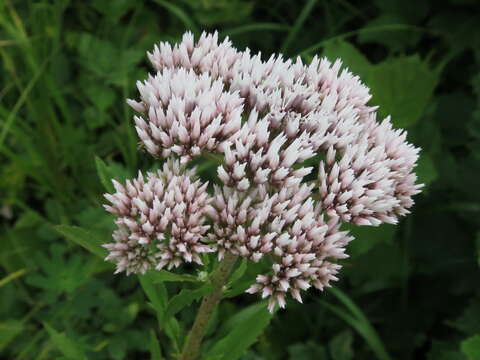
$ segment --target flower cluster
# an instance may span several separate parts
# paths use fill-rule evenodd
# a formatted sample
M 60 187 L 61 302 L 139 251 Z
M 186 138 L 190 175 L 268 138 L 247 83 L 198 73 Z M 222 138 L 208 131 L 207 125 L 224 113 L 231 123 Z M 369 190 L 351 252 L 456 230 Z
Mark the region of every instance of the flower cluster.
M 339 228 L 345 222 L 361 225 L 378 225 L 382 223 L 396 223 L 398 216 L 406 215 L 413 204 L 412 196 L 421 191 L 414 172 L 419 150 L 407 142 L 405 132 L 393 128 L 388 118 L 380 122 L 376 121 L 376 108 L 367 104 L 371 96 L 358 77 L 341 68 L 341 62 L 315 58 L 307 65 L 299 58 L 293 61 L 274 55 L 264 62 L 260 55 L 235 49 L 227 38 L 219 43 L 217 34 L 203 34 L 196 43 L 191 33 L 186 33 L 179 44 L 160 43 L 148 56 L 156 72 L 137 85 L 141 97 L 137 100 L 128 100 L 129 105 L 139 114 L 133 119 L 143 148 L 153 156 L 167 160 L 162 171 L 142 176 L 123 185 L 115 183 L 116 194 L 105 195 L 110 204 L 105 208 L 117 217 L 118 230 L 114 234 L 114 242 L 105 246 L 110 252 L 108 258 L 117 262 L 117 271 L 144 272 L 148 269 L 177 266 L 184 261 L 201 263 L 201 254 L 216 251 L 220 260 L 226 252 L 257 262 L 267 255 L 273 262 L 270 273 L 258 275 L 256 283 L 246 291 L 270 298 L 270 309 L 277 305 L 284 307 L 287 293 L 301 302 L 300 291 L 313 286 L 321 290 L 335 279 L 340 266 L 335 261 L 346 257 L 345 246 L 353 238 Z M 195 176 L 195 169 L 186 168 L 192 158 L 212 153 L 223 160 L 217 169 L 218 181 L 211 192 Z

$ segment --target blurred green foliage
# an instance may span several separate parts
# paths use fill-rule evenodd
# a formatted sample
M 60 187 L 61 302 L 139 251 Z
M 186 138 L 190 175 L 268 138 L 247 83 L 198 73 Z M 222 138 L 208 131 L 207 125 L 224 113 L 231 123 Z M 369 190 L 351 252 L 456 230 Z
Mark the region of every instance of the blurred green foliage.
M 198 300 L 208 289 L 207 274 L 215 266 L 213 257 L 204 269 L 186 267 L 181 275 L 161 271 L 138 277 L 113 274 L 113 265 L 103 262 L 101 244 L 109 239 L 113 220 L 101 209 L 101 195 L 112 176 L 121 179 L 155 166 L 150 157 L 138 152 L 131 111 L 123 100 L 135 93 L 135 80 L 144 78 L 148 69 L 145 53 L 159 40 L 176 41 L 184 31 L 218 30 L 221 37 L 229 35 L 237 47 L 261 51 L 265 57 L 277 52 L 309 61 L 317 53 L 333 60 L 339 57 L 372 88 L 372 104 L 379 105 L 381 116 L 391 115 L 395 126 L 408 128 L 410 141 L 423 148 L 417 172 L 426 186 L 411 214 L 396 227 L 357 228 L 337 288 L 322 294 L 310 290 L 302 305 L 294 302 L 272 318 L 255 296 L 239 296 L 253 280 L 258 265 L 241 263 L 231 280 L 225 300 L 213 318 L 204 347 L 205 359 L 272 360 L 276 359 L 315 360 L 389 359 L 480 360 L 480 181 L 480 4 L 475 0 L 412 1 L 390 0 L 296 0 L 159 0 L 67 1 L 2 0 L 0 4 L 0 357 L 7 359 L 168 359 L 180 349 L 193 318 Z M 213 165 L 201 166 L 202 176 L 212 177 Z

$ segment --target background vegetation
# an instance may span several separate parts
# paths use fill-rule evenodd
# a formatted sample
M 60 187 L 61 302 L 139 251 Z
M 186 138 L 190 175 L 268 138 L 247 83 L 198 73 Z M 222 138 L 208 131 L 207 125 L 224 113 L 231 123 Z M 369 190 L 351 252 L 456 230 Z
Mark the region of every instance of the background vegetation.
M 371 0 L 316 0 L 300 1 L 274 0 L 216 0 L 144 1 L 130 0 L 52 1 L 4 0 L 0 2 L 0 211 L 0 358 L 8 359 L 161 359 L 177 352 L 191 323 L 198 300 L 205 291 L 205 273 L 195 268 L 185 268 L 186 277 L 163 272 L 140 277 L 113 274 L 113 267 L 78 244 L 102 256 L 98 243 L 107 241 L 112 226 L 110 217 L 101 209 L 102 196 L 110 176 L 122 177 L 153 167 L 150 157 L 137 151 L 137 140 L 132 124 L 132 113 L 123 100 L 135 93 L 135 80 L 144 78 L 148 69 L 145 53 L 159 40 L 177 41 L 186 28 L 198 35 L 201 30 L 219 30 L 221 37 L 229 35 L 237 47 L 261 51 L 265 57 L 280 51 L 289 56 L 302 56 L 307 62 L 315 54 L 341 59 L 369 85 L 382 115 L 392 114 L 394 125 L 408 128 L 410 141 L 423 148 L 418 173 L 427 188 L 417 199 L 413 214 L 396 227 L 363 228 L 353 231 L 358 238 L 348 247 L 351 258 L 346 261 L 337 288 L 321 293 L 310 290 L 303 305 L 292 302 L 272 318 L 257 304 L 258 298 L 247 295 L 223 302 L 213 323 L 210 341 L 204 344 L 208 359 L 329 359 L 334 360 L 375 359 L 479 360 L 480 356 L 480 292 L 479 284 L 480 234 L 480 2 L 473 0 Z M 252 279 L 253 269 L 242 262 L 232 281 L 230 295 L 241 292 Z

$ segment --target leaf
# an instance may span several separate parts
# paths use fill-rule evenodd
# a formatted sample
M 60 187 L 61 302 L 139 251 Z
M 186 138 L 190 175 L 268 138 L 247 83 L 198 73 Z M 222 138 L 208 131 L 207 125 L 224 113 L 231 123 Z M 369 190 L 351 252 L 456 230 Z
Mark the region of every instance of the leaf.
M 241 263 L 240 264 L 235 270 L 229 280 L 229 284 L 233 284 L 237 281 L 241 279 L 245 273 L 246 269 L 247 269 L 248 263 L 247 259 L 242 259 Z
M 77 343 L 70 339 L 64 334 L 58 332 L 46 323 L 43 324 L 49 335 L 51 340 L 53 343 L 63 355 L 69 359 L 77 360 L 87 359 L 83 351 Z
M 83 247 L 94 254 L 104 259 L 107 255 L 107 250 L 100 245 L 105 242 L 99 236 L 92 233 L 82 228 L 76 226 L 64 225 L 59 225 L 54 227 L 56 231 L 57 231 L 63 235 L 68 239 L 74 242 Z
M 185 28 L 190 30 L 191 31 L 195 34 L 199 34 L 199 31 L 193 20 L 183 9 L 169 2 L 162 0 L 154 0 L 155 2 L 156 3 L 163 7 L 174 16 L 178 18 L 185 26 Z
M 342 332 L 337 335 L 330 341 L 329 346 L 330 352 L 333 360 L 349 360 L 353 359 L 354 354 L 352 344 L 353 346 L 353 336 L 351 331 L 347 330 Z
M 391 115 L 393 124 L 397 127 L 408 127 L 414 124 L 421 118 L 425 111 L 426 107 L 430 102 L 435 88 L 439 79 L 438 73 L 429 68 L 428 64 L 421 60 L 418 55 L 407 57 L 400 57 L 388 60 L 374 66 L 371 73 L 366 82 L 370 86 L 373 97 L 370 103 L 375 105 L 379 105 L 379 113 L 384 117 Z
M 22 322 L 15 320 L 8 320 L 5 322 L 0 323 L 0 352 L 18 335 L 22 332 L 23 328 Z
M 372 64 L 368 60 L 360 51 L 348 42 L 341 40 L 331 40 L 325 44 L 322 55 L 327 57 L 332 62 L 339 58 L 342 61 L 343 65 L 349 69 L 352 73 L 359 76 L 363 79 L 369 76 L 372 68 Z
M 427 153 L 422 153 L 419 158 L 417 166 L 415 170 L 418 177 L 417 183 L 425 184 L 425 187 L 429 185 L 437 179 L 438 174 L 433 161 L 431 157 Z
M 164 318 L 168 318 L 174 315 L 180 311 L 187 306 L 191 305 L 193 301 L 195 301 L 201 298 L 212 290 L 213 286 L 209 283 L 197 289 L 192 290 L 186 289 L 181 290 L 180 293 L 171 298 L 166 308 Z
M 466 334 L 471 334 L 480 333 L 480 297 L 472 297 L 467 306 L 465 306 L 460 316 L 459 316 L 453 321 L 448 323 L 453 327 L 461 331 Z
M 379 360 L 391 360 L 391 359 L 377 333 L 361 310 L 342 292 L 338 289 L 333 287 L 328 290 L 336 296 L 348 311 L 339 307 L 335 306 L 324 301 L 320 301 L 324 306 L 346 322 L 356 330 L 366 341 Z
M 480 359 L 480 335 L 475 335 L 461 342 L 461 346 L 460 346 L 462 353 L 466 355 L 468 360 L 476 360 Z
M 324 347 L 315 343 L 311 341 L 304 343 L 296 343 L 292 345 L 288 346 L 289 360 L 312 360 L 310 359 L 320 360 L 329 359 L 328 355 Z
M 165 318 L 165 311 L 168 301 L 168 296 L 166 288 L 163 283 L 154 284 L 152 274 L 151 272 L 144 275 L 138 275 L 142 288 L 155 310 L 160 329 L 165 329 L 165 333 L 171 340 L 176 351 L 179 351 L 179 345 L 181 338 L 180 327 L 175 317 Z
M 446 341 L 442 342 L 434 340 L 432 343 L 431 348 L 427 355 L 427 360 L 467 360 L 464 355 L 460 352 L 458 348 L 458 344 L 450 341 Z
M 101 182 L 104 187 L 109 193 L 113 193 L 114 192 L 114 188 L 111 180 L 113 177 L 109 169 L 103 160 L 96 156 L 95 158 L 95 162 L 98 176 Z
M 160 345 L 154 331 L 152 329 L 150 332 L 150 350 L 151 360 L 162 360 L 164 359 L 161 354 L 161 350 Z
M 186 274 L 184 274 L 186 275 L 173 273 L 162 269 L 163 270 L 156 270 L 149 273 L 152 280 L 155 284 L 159 283 L 168 282 L 197 282 L 200 280 L 194 276 Z
M 396 226 L 388 224 L 383 224 L 375 228 L 363 226 L 346 226 L 354 237 L 356 241 L 352 241 L 349 245 L 349 253 L 353 256 L 358 256 L 366 253 L 378 244 L 385 242 L 391 242 L 394 238 L 396 231 Z
M 281 53 L 286 53 L 289 48 L 291 43 L 294 41 L 314 7 L 315 7 L 317 0 L 307 0 L 301 12 L 297 18 L 294 25 L 291 28 L 288 35 L 283 44 L 281 49 Z
M 152 277 L 151 273 L 143 275 L 138 275 L 139 280 L 142 287 L 148 299 L 149 299 L 157 313 L 157 316 L 160 322 L 162 318 L 164 310 L 167 304 L 168 298 L 166 290 L 163 284 L 155 285 Z
M 216 343 L 207 353 L 205 360 L 216 359 L 235 360 L 240 358 L 250 346 L 254 344 L 267 326 L 274 315 L 267 311 L 265 302 L 260 303 L 253 305 L 241 311 L 232 318 L 229 322 L 230 328 L 230 332 Z
M 363 31 L 359 33 L 358 38 L 359 43 L 376 43 L 381 44 L 393 51 L 400 51 L 409 46 L 415 45 L 419 40 L 421 36 L 420 32 L 416 29 L 409 29 L 408 24 L 403 17 L 397 14 L 387 13 L 383 13 L 368 22 L 362 29 Z M 405 25 L 405 29 L 401 29 L 398 31 L 368 31 L 368 30 L 381 27 L 396 26 L 399 25 Z

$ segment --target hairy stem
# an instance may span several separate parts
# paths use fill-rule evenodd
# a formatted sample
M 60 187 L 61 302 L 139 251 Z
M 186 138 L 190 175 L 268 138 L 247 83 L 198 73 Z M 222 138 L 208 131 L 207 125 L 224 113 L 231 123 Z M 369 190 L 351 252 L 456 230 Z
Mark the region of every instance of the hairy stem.
M 223 293 L 223 287 L 228 279 L 232 269 L 237 259 L 237 256 L 226 252 L 224 259 L 222 260 L 212 276 L 211 281 L 213 288 L 212 292 L 204 297 L 199 309 L 193 325 L 189 333 L 181 355 L 179 359 L 182 360 L 195 360 L 199 353 L 201 343 L 206 331 L 208 323 L 216 307 L 220 301 Z

